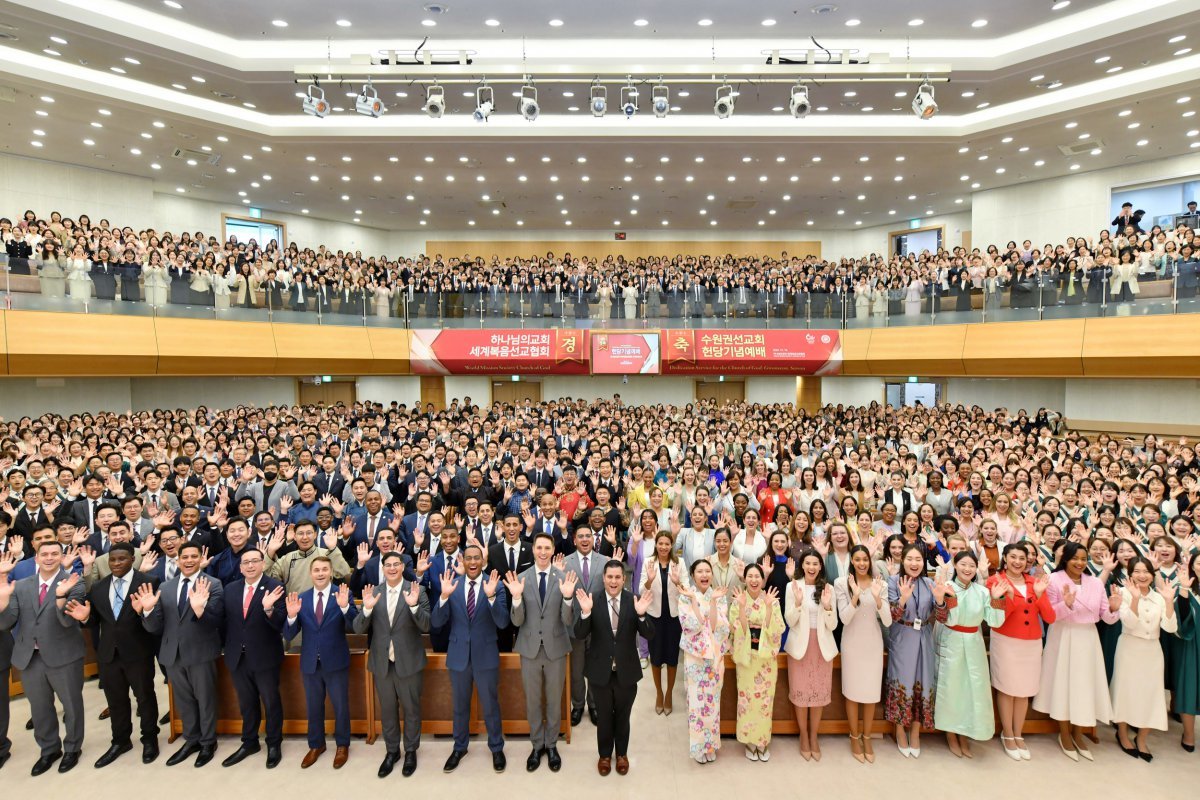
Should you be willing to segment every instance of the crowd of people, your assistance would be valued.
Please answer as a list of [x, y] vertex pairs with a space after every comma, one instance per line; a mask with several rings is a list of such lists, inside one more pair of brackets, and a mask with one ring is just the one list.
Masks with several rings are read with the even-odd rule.
[[[1200, 545], [1200, 462], [1188, 439], [1085, 437], [1051, 414], [947, 405], [911, 408], [826, 406], [813, 415], [786, 404], [627, 405], [618, 398], [479, 407], [466, 397], [442, 409], [393, 403], [49, 414], [0, 424], [0, 680], [16, 666], [31, 710], [36, 774], [77, 766], [83, 744], [84, 630], [92, 638], [112, 741], [95, 766], [105, 767], [133, 748], [134, 711], [145, 763], [159, 757], [158, 669], [169, 681], [185, 744], [166, 763], [206, 765], [216, 754], [217, 661], [224, 659], [244, 721], [239, 746], [222, 761], [228, 767], [259, 753], [263, 718], [268, 768], [281, 763], [282, 719], [279, 678], [285, 642], [297, 643], [309, 718], [306, 769], [324, 754], [326, 697], [335, 711], [335, 769], [346, 763], [351, 745], [347, 632], [368, 633], [367, 663], [379, 698], [386, 755], [378, 775], [414, 774], [421, 742], [420, 702], [427, 648], [445, 653], [453, 689], [454, 750], [442, 769], [453, 772], [468, 751], [471, 693], [477, 690], [494, 770], [506, 768], [497, 686], [499, 652], [519, 653], [531, 745], [526, 770], [561, 767], [558, 739], [564, 715], [596, 724], [599, 774], [629, 771], [630, 714], [644, 670], [651, 673], [656, 714], [672, 715], [682, 658], [690, 758], [707, 765], [721, 750], [721, 701], [728, 655], [736, 671], [736, 738], [750, 761], [770, 760], [775, 693], [785, 690], [798, 723], [800, 756], [820, 762], [822, 713], [830, 702], [837, 655], [854, 760], [873, 764], [876, 708], [881, 702], [901, 757], [919, 757], [922, 731], [944, 731], [953, 755], [969, 758], [978, 744], [993, 739], [1014, 762], [1032, 757], [1023, 732], [1029, 706], [1055, 720], [1064, 757], [1091, 762], [1100, 724], [1115, 724], [1117, 744], [1130, 756], [1151, 762], [1151, 735], [1179, 717], [1183, 749], [1193, 752], [1200, 695], [1200, 602], [1195, 595]], [[10, 756], [7, 697], [0, 705], [0, 767]], [[559, 706], [568, 681], [571, 708]]]
[[802, 254], [701, 256], [687, 254], [628, 260], [621, 256], [598, 259], [564, 253], [526, 258], [427, 255], [400, 258], [276, 242], [220, 240], [214, 235], [115, 226], [106, 219], [68, 218], [53, 210], [47, 219], [28, 209], [16, 222], [0, 217], [0, 230], [12, 275], [36, 275], [43, 296], [82, 303], [95, 299], [175, 305], [254, 308], [407, 320], [464, 317], [544, 317], [586, 320], [721, 317], [870, 319], [944, 311], [969, 311], [980, 303], [988, 309], [1134, 302], [1146, 282], [1172, 281], [1171, 293], [1180, 298], [1196, 297], [1200, 239], [1190, 227], [1141, 229], [1138, 216], [1119, 216], [1096, 236], [1068, 236], [1063, 242], [1036, 247], [1030, 240], [970, 249], [959, 246], [907, 256], [878, 254], [832, 260]]

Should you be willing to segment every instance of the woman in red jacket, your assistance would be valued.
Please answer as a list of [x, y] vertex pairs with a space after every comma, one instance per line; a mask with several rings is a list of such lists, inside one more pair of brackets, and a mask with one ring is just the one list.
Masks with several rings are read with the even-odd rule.
[[1037, 694], [1040, 681], [1042, 650], [1042, 623], [1054, 623], [1055, 613], [1045, 593], [1049, 580], [1045, 575], [1036, 580], [1027, 574], [1028, 552], [1020, 543], [1005, 546], [1003, 554], [1004, 569], [987, 580], [988, 589], [1000, 584], [1006, 588], [1005, 624], [992, 630], [990, 643], [991, 681], [997, 692], [997, 704], [1002, 731], [1001, 740], [1006, 754], [1014, 760], [1029, 760], [1031, 755], [1021, 734], [1031, 698]]

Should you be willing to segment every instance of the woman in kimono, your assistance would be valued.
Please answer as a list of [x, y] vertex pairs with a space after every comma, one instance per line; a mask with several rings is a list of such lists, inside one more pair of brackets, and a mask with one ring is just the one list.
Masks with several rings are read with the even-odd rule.
[[1039, 693], [1034, 698], [1032, 707], [1058, 721], [1060, 750], [1072, 761], [1093, 760], [1081, 730], [1111, 720], [1111, 703], [1096, 623], [1101, 621], [1116, 622], [1122, 594], [1114, 586], [1107, 597], [1103, 582], [1088, 574], [1088, 552], [1082, 544], [1067, 541], [1061, 550], [1047, 590], [1057, 620], [1050, 627], [1043, 653]]
[[1192, 553], [1181, 569], [1179, 579], [1179, 594], [1176, 602], [1177, 616], [1177, 634], [1181, 641], [1174, 652], [1175, 662], [1173, 672], [1173, 710], [1181, 716], [1183, 727], [1181, 746], [1186, 752], [1195, 752], [1195, 720], [1200, 711], [1200, 598], [1193, 592], [1197, 571], [1200, 567], [1200, 553]]
[[1022, 542], [1005, 546], [1003, 556], [1004, 570], [988, 579], [989, 590], [1002, 589], [1005, 607], [1004, 625], [992, 628], [990, 642], [991, 685], [996, 691], [1001, 728], [1002, 745], [1006, 754], [1013, 760], [1029, 760], [1031, 755], [1023, 739], [1023, 730], [1030, 699], [1038, 693], [1041, 670], [1043, 624], [1054, 623], [1055, 615], [1046, 592], [1049, 582], [1048, 575], [1035, 579], [1026, 572], [1029, 562], [1028, 551]]
[[[1156, 573], [1154, 565], [1147, 559], [1139, 557], [1132, 562], [1127, 583], [1121, 594], [1120, 616], [1122, 623], [1122, 633], [1118, 644], [1111, 688], [1113, 719], [1117, 722], [1119, 747], [1128, 755], [1150, 762], [1154, 758], [1147, 748], [1147, 740], [1151, 729], [1166, 731], [1168, 727], [1167, 709], [1164, 700], [1164, 662], [1163, 651], [1158, 640], [1162, 633], [1173, 634], [1177, 631], [1177, 617], [1175, 611], [1175, 590], [1172, 584]], [[1136, 741], [1132, 742], [1129, 735], [1131, 726], [1137, 728]]]
[[805, 761], [821, 759], [818, 738], [820, 723], [824, 708], [831, 701], [832, 661], [838, 651], [832, 634], [837, 622], [833, 589], [829, 582], [821, 555], [816, 550], [808, 549], [799, 556], [800, 574], [786, 584], [784, 599], [784, 615], [790, 634], [786, 643], [789, 695], [799, 728], [799, 743], [801, 756]]
[[1005, 615], [1004, 586], [998, 585], [988, 589], [976, 581], [979, 563], [971, 551], [964, 550], [953, 557], [954, 576], [949, 582], [935, 584], [933, 591], [937, 606], [935, 616], [943, 625], [938, 634], [935, 727], [946, 733], [948, 746], [955, 756], [971, 758], [970, 739], [985, 741], [994, 735], [994, 716], [987, 656], [980, 627], [982, 622], [996, 629], [1003, 623]]
[[895, 735], [899, 751], [906, 757], [918, 758], [920, 754], [919, 736], [921, 727], [934, 729], [934, 697], [936, 658], [933, 633], [934, 607], [933, 583], [925, 576], [925, 551], [918, 545], [910, 543], [905, 545], [902, 553], [900, 573], [888, 579], [888, 600], [891, 607], [892, 624], [889, 629], [888, 646], [889, 656], [886, 686], [885, 719], [895, 724]]
[[744, 745], [747, 760], [768, 762], [772, 728], [772, 713], [777, 682], [777, 660], [784, 628], [778, 594], [774, 587], [767, 587], [763, 569], [757, 564], [747, 565], [744, 577], [745, 590], [735, 590], [729, 607], [732, 642], [731, 654], [736, 667], [736, 679], [738, 691], [737, 716], [737, 740]]
[[834, 589], [842, 631], [841, 649], [842, 653], [841, 688], [845, 700], [853, 757], [860, 762], [875, 763], [871, 737], [876, 705], [879, 701], [883, 675], [883, 631], [891, 625], [891, 616], [886, 600], [887, 588], [882, 576], [874, 571], [870, 551], [865, 545], [855, 545], [850, 552], [851, 571], [834, 582]]
[[689, 756], [701, 764], [714, 762], [720, 746], [720, 720], [721, 690], [724, 674], [724, 655], [728, 649], [730, 629], [726, 589], [712, 586], [712, 568], [706, 560], [700, 560], [691, 565], [690, 583], [679, 587], [679, 606], [688, 704]]

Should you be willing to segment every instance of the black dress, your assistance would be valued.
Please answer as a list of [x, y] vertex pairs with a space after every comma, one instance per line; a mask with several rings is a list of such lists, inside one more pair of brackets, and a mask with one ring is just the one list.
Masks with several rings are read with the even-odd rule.
[[678, 616], [672, 616], [670, 609], [668, 596], [670, 579], [669, 568], [661, 565], [656, 558], [648, 568], [657, 568], [659, 573], [654, 590], [661, 592], [661, 617], [650, 617], [655, 627], [655, 634], [648, 642], [649, 656], [651, 664], [656, 667], [664, 666], [677, 667], [682, 631]]

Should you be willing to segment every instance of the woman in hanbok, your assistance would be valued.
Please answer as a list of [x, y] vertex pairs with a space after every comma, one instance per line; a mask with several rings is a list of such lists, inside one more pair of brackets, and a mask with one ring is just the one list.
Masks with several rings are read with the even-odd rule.
[[1179, 592], [1176, 604], [1178, 621], [1176, 635], [1182, 640], [1174, 652], [1175, 664], [1172, 673], [1174, 679], [1173, 692], [1173, 710], [1180, 715], [1183, 726], [1181, 748], [1190, 753], [1195, 751], [1195, 719], [1200, 712], [1200, 598], [1195, 593], [1195, 577], [1200, 569], [1200, 552], [1191, 554], [1181, 569], [1179, 577]]
[[785, 586], [784, 615], [790, 633], [786, 644], [789, 694], [799, 728], [799, 744], [801, 757], [806, 761], [821, 759], [818, 735], [823, 709], [831, 701], [832, 675], [832, 662], [838, 651], [832, 634], [838, 623], [833, 588], [828, 582], [823, 559], [816, 550], [809, 549], [801, 554], [799, 560], [799, 574]]
[[936, 584], [933, 591], [937, 604], [936, 617], [943, 625], [937, 636], [937, 669], [935, 727], [945, 732], [950, 750], [957, 757], [971, 757], [970, 740], [986, 741], [994, 735], [995, 723], [987, 656], [980, 625], [984, 622], [994, 628], [1001, 626], [1005, 617], [1004, 586], [985, 587], [977, 581], [978, 561], [972, 551], [964, 550], [953, 557], [954, 576], [949, 582]]
[[841, 687], [846, 706], [853, 757], [860, 762], [875, 763], [871, 737], [876, 704], [880, 701], [884, 662], [883, 633], [892, 623], [887, 600], [887, 588], [883, 577], [874, 570], [870, 551], [865, 545], [855, 545], [850, 552], [851, 571], [834, 582], [834, 589], [842, 630], [841, 651], [843, 655], [841, 670]]
[[689, 755], [700, 764], [715, 762], [720, 745], [720, 723], [721, 691], [724, 675], [724, 656], [729, 646], [729, 615], [725, 589], [712, 586], [712, 568], [706, 559], [694, 563], [690, 571], [691, 582], [679, 588], [680, 623], [682, 628], [681, 646], [685, 655], [684, 664], [688, 705]]
[[758, 564], [747, 565], [744, 576], [745, 589], [735, 591], [729, 607], [732, 641], [731, 654], [735, 665], [738, 694], [737, 711], [737, 740], [745, 746], [746, 757], [752, 761], [768, 761], [772, 729], [772, 713], [777, 682], [777, 662], [784, 626], [777, 592], [774, 587], [766, 587], [764, 571]]
[[991, 630], [990, 650], [991, 683], [996, 692], [1004, 752], [1013, 760], [1029, 760], [1031, 755], [1023, 738], [1023, 730], [1030, 699], [1037, 694], [1040, 684], [1043, 624], [1054, 623], [1055, 616], [1046, 591], [1050, 579], [1044, 575], [1035, 579], [1026, 572], [1029, 563], [1028, 552], [1022, 542], [1005, 546], [1003, 556], [1004, 570], [988, 579], [987, 587], [992, 590], [999, 586], [1004, 592], [1005, 604], [1004, 624]]
[[1088, 553], [1084, 545], [1068, 541], [1061, 549], [1047, 592], [1057, 620], [1050, 627], [1043, 653], [1039, 693], [1033, 699], [1033, 708], [1048, 715], [1059, 723], [1059, 747], [1071, 761], [1094, 760], [1080, 729], [1093, 727], [1099, 722], [1109, 723], [1112, 715], [1111, 701], [1096, 622], [1116, 622], [1121, 602], [1121, 591], [1114, 586], [1107, 596], [1103, 582], [1087, 573]]
[[[1139, 556], [1132, 562], [1125, 588], [1121, 590], [1121, 604], [1119, 612], [1122, 623], [1122, 632], [1117, 647], [1111, 690], [1113, 719], [1117, 722], [1117, 742], [1126, 754], [1150, 762], [1154, 758], [1148, 749], [1147, 740], [1151, 730], [1167, 731], [1168, 717], [1164, 691], [1164, 655], [1158, 639], [1162, 633], [1175, 634], [1178, 622], [1175, 610], [1175, 588], [1159, 574], [1148, 559]], [[1130, 726], [1137, 729], [1135, 743], [1130, 736]]]
[[888, 647], [889, 654], [886, 686], [885, 719], [895, 724], [895, 735], [899, 751], [906, 757], [918, 758], [920, 754], [920, 728], [934, 729], [934, 701], [936, 658], [933, 633], [935, 602], [932, 581], [925, 577], [925, 552], [918, 544], [908, 543], [903, 547], [900, 573], [888, 579], [888, 600], [891, 607], [892, 624], [889, 628]]

